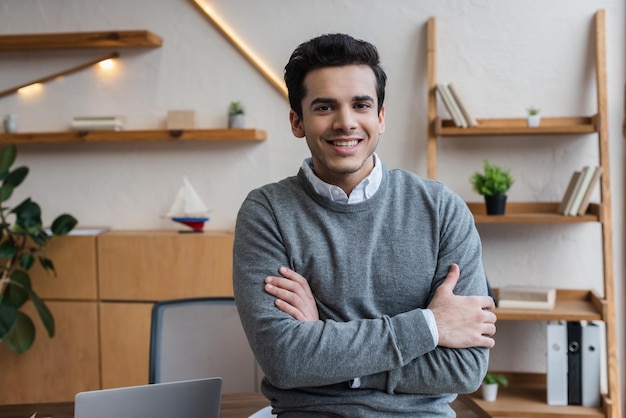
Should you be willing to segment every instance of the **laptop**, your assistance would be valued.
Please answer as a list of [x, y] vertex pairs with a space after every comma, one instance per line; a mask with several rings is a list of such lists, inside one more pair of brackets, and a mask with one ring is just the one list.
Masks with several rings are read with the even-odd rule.
[[76, 394], [74, 418], [185, 418], [219, 418], [222, 381], [220, 377], [209, 378], [152, 384], [82, 392]]

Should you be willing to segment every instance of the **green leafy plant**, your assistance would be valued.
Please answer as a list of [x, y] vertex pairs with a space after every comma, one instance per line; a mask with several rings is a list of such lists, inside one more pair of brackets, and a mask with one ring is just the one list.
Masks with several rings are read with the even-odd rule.
[[228, 113], [230, 115], [244, 114], [245, 112], [241, 102], [237, 101], [234, 101], [230, 103]]
[[36, 293], [32, 287], [28, 270], [38, 261], [45, 271], [56, 274], [53, 262], [45, 256], [42, 250], [53, 237], [67, 234], [76, 226], [77, 220], [69, 214], [62, 214], [53, 221], [50, 229], [52, 236], [42, 226], [40, 206], [28, 197], [12, 209], [4, 204], [11, 196], [15, 188], [21, 184], [30, 170], [25, 165], [11, 170], [17, 154], [16, 145], [8, 145], [0, 150], [0, 239], [0, 341], [11, 350], [18, 353], [23, 353], [31, 347], [35, 338], [35, 329], [33, 321], [22, 309], [27, 301], [31, 300], [49, 336], [53, 338], [55, 331], [54, 318], [45, 303]]
[[492, 373], [487, 372], [483, 379], [483, 382], [487, 384], [492, 384], [496, 383], [504, 387], [508, 386], [508, 381], [507, 379], [504, 375]]
[[531, 107], [527, 109], [528, 113], [530, 116], [537, 115], [540, 113], [540, 109], [533, 107]]
[[474, 191], [479, 194], [486, 196], [502, 195], [506, 193], [514, 182], [514, 180], [510, 173], [510, 170], [506, 170], [498, 166], [490, 165], [488, 160], [484, 159], [484, 173], [475, 172], [470, 179]]

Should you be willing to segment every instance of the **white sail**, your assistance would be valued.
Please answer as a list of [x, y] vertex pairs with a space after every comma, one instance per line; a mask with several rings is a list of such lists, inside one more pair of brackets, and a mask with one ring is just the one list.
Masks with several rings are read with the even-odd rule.
[[205, 204], [202, 200], [185, 175], [183, 178], [183, 185], [180, 189], [172, 205], [166, 215], [168, 217], [205, 217], [209, 211]]

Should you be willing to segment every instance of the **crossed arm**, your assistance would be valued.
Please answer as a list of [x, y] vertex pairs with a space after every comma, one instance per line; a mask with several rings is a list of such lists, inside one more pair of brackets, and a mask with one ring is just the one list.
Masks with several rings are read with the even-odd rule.
[[[439, 346], [450, 348], [492, 347], [496, 344], [492, 337], [496, 331], [496, 316], [491, 310], [495, 307], [493, 299], [488, 296], [471, 296], [455, 295], [453, 291], [460, 276], [460, 271], [458, 265], [452, 264], [444, 281], [437, 289], [428, 307], [433, 312], [439, 337]], [[315, 299], [306, 279], [296, 272], [285, 267], [280, 267], [279, 272], [283, 277], [271, 276], [265, 277], [265, 291], [276, 298], [275, 303], [278, 309], [290, 315], [297, 320], [310, 322], [319, 320]]]

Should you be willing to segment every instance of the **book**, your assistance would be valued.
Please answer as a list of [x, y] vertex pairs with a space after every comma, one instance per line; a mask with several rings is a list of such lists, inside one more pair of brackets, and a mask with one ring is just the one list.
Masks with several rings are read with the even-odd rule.
[[499, 289], [498, 294], [498, 308], [535, 309], [553, 309], [556, 298], [556, 289], [536, 286], [507, 286]]
[[71, 129], [76, 130], [119, 130], [123, 129], [124, 123], [124, 118], [120, 116], [104, 116], [100, 117], [73, 117], [71, 124]]
[[452, 83], [448, 83], [448, 88], [454, 100], [458, 106], [467, 123], [471, 127], [475, 127], [479, 125], [476, 120], [469, 111], [466, 105], [462, 101], [458, 92]]
[[570, 178], [568, 185], [558, 208], [558, 213], [564, 215], [565, 215], [568, 204], [570, 204], [572, 197], [578, 181], [580, 177], [581, 173], [580, 171], [575, 171]]
[[581, 216], [585, 214], [589, 206], [590, 202], [590, 198], [595, 186], [603, 172], [603, 168], [600, 166], [595, 166], [590, 182], [584, 193], [580, 206], [578, 210], [577, 215]]
[[570, 213], [576, 199], [576, 196], [579, 192], [581, 187], [585, 172], [588, 168], [586, 165], [580, 172], [580, 174], [577, 179], [570, 197], [567, 202], [567, 204], [564, 210], [563, 215], [569, 216]]
[[457, 106], [455, 110], [455, 103], [448, 88], [443, 84], [437, 84], [436, 88], [446, 108], [454, 123], [458, 127], [467, 127], [467, 124], [464, 119]]
[[581, 178], [580, 182], [579, 187], [577, 187], [573, 197], [571, 206], [568, 209], [566, 215], [571, 216], [576, 216], [580, 207], [584, 195], [591, 181], [594, 171], [594, 167], [590, 166], [584, 166], [581, 172]]

